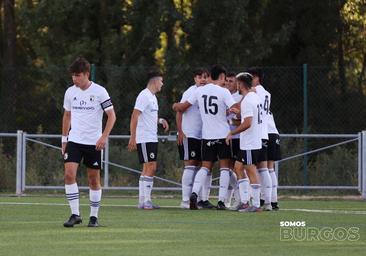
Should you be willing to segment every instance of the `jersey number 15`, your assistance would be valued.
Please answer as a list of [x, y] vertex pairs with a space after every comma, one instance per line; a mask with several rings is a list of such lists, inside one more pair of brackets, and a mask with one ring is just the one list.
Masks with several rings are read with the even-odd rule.
[[218, 112], [218, 106], [217, 102], [216, 102], [218, 98], [215, 96], [202, 95], [202, 97], [204, 100], [204, 108], [205, 114], [209, 114], [216, 115]]

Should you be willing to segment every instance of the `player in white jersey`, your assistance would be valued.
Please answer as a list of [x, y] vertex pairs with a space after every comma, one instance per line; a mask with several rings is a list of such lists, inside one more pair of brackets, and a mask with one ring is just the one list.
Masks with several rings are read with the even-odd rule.
[[[240, 149], [240, 136], [241, 135], [237, 134], [232, 137], [231, 144], [232, 158], [230, 161], [230, 183], [226, 200], [225, 205], [230, 207], [231, 203], [231, 200], [234, 193], [235, 204], [229, 209], [237, 209], [240, 204], [240, 200], [238, 188], [237, 183], [237, 178], [235, 172], [233, 172], [235, 163], [237, 156], [237, 154]], [[238, 105], [238, 108], [240, 108], [240, 103], [243, 97], [239, 92], [237, 88], [236, 75], [234, 72], [229, 72], [227, 75], [225, 86], [231, 93], [233, 98]], [[233, 113], [229, 113], [227, 117], [230, 125], [230, 130], [235, 129], [241, 122], [240, 118], [238, 119], [237, 115]]]
[[259, 156], [257, 167], [260, 176], [261, 182], [261, 206], [263, 206], [263, 209], [267, 211], [271, 211], [272, 209], [271, 203], [272, 183], [271, 177], [268, 170], [268, 162], [267, 164], [268, 156], [268, 120], [270, 111], [271, 95], [261, 84], [263, 77], [263, 73], [261, 69], [256, 67], [248, 69], [248, 73], [253, 74], [252, 86], [261, 100], [262, 111], [263, 115], [262, 122], [262, 147], [261, 152]]
[[[72, 215], [64, 224], [65, 227], [71, 227], [82, 222], [79, 209], [79, 190], [76, 181], [76, 174], [79, 165], [82, 159], [87, 169], [89, 183], [90, 217], [88, 227], [98, 227], [98, 213], [102, 194], [100, 180], [101, 158], [101, 150], [104, 148], [109, 135], [114, 125], [116, 118], [111, 100], [105, 88], [89, 80], [90, 70], [90, 64], [86, 59], [79, 57], [71, 65], [69, 69], [74, 85], [67, 89], [64, 98], [64, 110], [62, 126], [62, 152], [64, 159], [65, 179], [65, 191], [71, 210]], [[102, 126], [103, 113], [107, 114], [107, 120], [103, 133]]]
[[[244, 98], [241, 103], [241, 124], [236, 128], [228, 133], [226, 139], [226, 143], [229, 145], [231, 138], [232, 140], [233, 135], [240, 134], [240, 147], [234, 169], [238, 179], [239, 189], [241, 201], [241, 206], [239, 207], [239, 211], [250, 212], [256, 212], [261, 211], [260, 204], [260, 186], [256, 168], [257, 161], [262, 145], [261, 139], [262, 137], [261, 133], [262, 119], [260, 100], [257, 94], [252, 91], [251, 90], [252, 75], [248, 73], [239, 73], [236, 77], [240, 93], [244, 96]], [[249, 207], [249, 197], [248, 193], [249, 181], [250, 179], [253, 196], [253, 205]], [[246, 175], [247, 173], [249, 180]]]
[[276, 127], [276, 126], [272, 112], [271, 111], [269, 116], [268, 123], [268, 134], [269, 138], [268, 145], [268, 168], [270, 176], [271, 176], [272, 184], [271, 205], [273, 210], [279, 210], [277, 194], [278, 180], [274, 168], [274, 162], [279, 160], [281, 159], [280, 142], [280, 138], [279, 133]]
[[151, 71], [148, 75], [148, 80], [147, 87], [139, 93], [131, 116], [130, 129], [131, 134], [128, 146], [129, 151], [137, 150], [140, 163], [143, 164], [143, 170], [139, 179], [139, 201], [138, 208], [147, 210], [161, 208], [158, 206], [153, 204], [151, 200], [151, 193], [153, 186], [153, 178], [156, 172], [157, 166], [158, 141], [157, 130], [158, 123], [162, 124], [166, 132], [169, 130], [169, 126], [166, 120], [162, 118], [158, 118], [158, 102], [155, 94], [160, 91], [163, 85], [163, 78], [161, 73], [157, 71]]
[[[184, 161], [184, 168], [182, 176], [182, 197], [181, 208], [189, 209], [189, 198], [191, 194], [195, 175], [197, 170], [199, 170], [201, 165], [201, 150], [202, 128], [202, 122], [198, 105], [197, 103], [188, 108], [184, 113], [178, 112], [176, 114], [176, 122], [178, 133], [178, 137], [177, 142], [180, 159]], [[200, 86], [203, 86], [207, 83], [208, 73], [205, 69], [200, 68], [194, 71], [194, 77], [195, 84], [188, 88], [183, 94], [180, 102], [183, 103], [193, 95]], [[211, 209], [215, 207], [208, 201], [209, 191], [209, 187], [211, 186], [210, 177], [212, 181], [212, 175], [206, 180], [208, 181], [200, 196], [198, 204], [200, 208], [204, 208]]]
[[201, 191], [203, 186], [206, 182], [208, 174], [211, 173], [214, 162], [219, 158], [220, 172], [220, 178], [219, 201], [217, 205], [217, 209], [222, 210], [226, 209], [224, 202], [226, 197], [230, 178], [229, 163], [231, 156], [230, 146], [226, 145], [225, 140], [226, 135], [230, 129], [227, 122], [226, 113], [235, 103], [230, 93], [227, 89], [222, 87], [225, 83], [226, 71], [223, 67], [216, 65], [210, 69], [210, 83], [196, 90], [196, 93], [184, 103], [176, 103], [172, 106], [174, 110], [183, 112], [195, 103], [198, 103], [202, 121], [202, 165], [200, 169], [196, 174], [190, 198], [190, 209], [197, 209], [197, 199], [198, 195]]

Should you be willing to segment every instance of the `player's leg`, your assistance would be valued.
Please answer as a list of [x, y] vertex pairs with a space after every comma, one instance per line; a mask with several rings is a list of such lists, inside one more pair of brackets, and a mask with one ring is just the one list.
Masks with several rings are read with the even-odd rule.
[[279, 210], [278, 203], [277, 189], [278, 185], [278, 178], [275, 172], [274, 165], [275, 165], [275, 161], [277, 161], [281, 159], [280, 145], [280, 139], [278, 134], [269, 134], [268, 156], [268, 166], [269, 172], [272, 182], [272, 190], [271, 201], [272, 209], [275, 210]]
[[247, 212], [258, 212], [262, 210], [260, 207], [260, 188], [261, 186], [259, 181], [260, 181], [257, 175], [257, 170], [256, 166], [259, 152], [259, 150], [245, 150], [245, 158], [243, 159], [244, 165], [244, 170], [245, 168], [247, 174], [250, 181], [250, 186], [252, 191], [253, 197], [253, 205], [244, 209], [238, 211]]
[[65, 192], [71, 211], [71, 215], [69, 220], [64, 223], [64, 227], [72, 227], [76, 224], [82, 223], [82, 220], [80, 216], [79, 205], [79, 191], [78, 186], [76, 180], [76, 176], [78, 167], [81, 160], [81, 152], [78, 144], [72, 142], [68, 142], [65, 150], [64, 157], [64, 172]]
[[239, 188], [238, 187], [237, 181], [237, 177], [234, 171], [234, 168], [238, 153], [240, 149], [240, 142], [239, 138], [235, 138], [237, 139], [232, 139], [230, 144], [232, 153], [232, 157], [230, 160], [230, 171], [231, 169], [230, 182], [229, 184], [227, 198], [225, 203], [228, 208], [230, 206], [232, 201], [232, 197], [234, 197], [235, 203], [234, 201], [233, 209], [235, 209], [239, 206], [240, 202]]
[[181, 208], [188, 209], [189, 207], [189, 198], [191, 194], [194, 180], [197, 170], [201, 164], [200, 160], [201, 160], [200, 152], [201, 150], [201, 141], [193, 138], [184, 138], [182, 145], [178, 145], [179, 155], [180, 155], [180, 159], [184, 161], [184, 167], [182, 175], [182, 197]]
[[247, 176], [245, 171], [243, 162], [241, 161], [241, 157], [239, 158], [242, 154], [241, 152], [238, 152], [238, 161], [235, 162], [234, 171], [237, 177], [237, 179], [239, 194], [240, 199], [239, 200], [239, 204], [234, 208], [233, 206], [232, 210], [241, 210], [245, 209], [249, 207], [249, 180]]
[[102, 192], [100, 178], [100, 170], [102, 163], [102, 151], [95, 150], [95, 146], [84, 145], [82, 149], [83, 160], [84, 164], [87, 168], [87, 170], [89, 189], [90, 211], [90, 216], [89, 220], [88, 227], [99, 227], [98, 220], [98, 215], [100, 207]]
[[232, 157], [231, 146], [226, 144], [225, 140], [221, 139], [216, 145], [218, 158], [219, 158], [220, 173], [219, 188], [219, 200], [217, 205], [217, 209], [220, 210], [225, 210], [226, 208], [224, 201], [225, 202], [227, 198], [229, 184], [230, 182], [230, 161]]
[[272, 210], [271, 204], [272, 182], [271, 178], [269, 174], [267, 162], [268, 158], [268, 140], [262, 140], [262, 147], [260, 151], [257, 165], [257, 169], [260, 177], [261, 187], [261, 206], [263, 205], [264, 210], [268, 211]]

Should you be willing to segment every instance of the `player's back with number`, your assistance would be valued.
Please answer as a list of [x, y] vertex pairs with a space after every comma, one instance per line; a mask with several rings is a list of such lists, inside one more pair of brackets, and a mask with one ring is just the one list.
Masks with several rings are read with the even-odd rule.
[[192, 104], [198, 102], [200, 112], [202, 120], [202, 139], [214, 139], [225, 138], [227, 134], [230, 130], [226, 117], [226, 110], [236, 103], [227, 89], [211, 83], [197, 89], [195, 95], [188, 99], [188, 102]]

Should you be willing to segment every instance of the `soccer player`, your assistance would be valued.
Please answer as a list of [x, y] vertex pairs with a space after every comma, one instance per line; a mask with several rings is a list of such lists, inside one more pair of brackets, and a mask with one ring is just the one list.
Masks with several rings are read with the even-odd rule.
[[163, 78], [161, 73], [157, 71], [152, 71], [148, 73], [148, 80], [147, 87], [139, 93], [131, 116], [130, 129], [131, 134], [128, 146], [129, 151], [137, 150], [140, 163], [143, 164], [143, 170], [139, 179], [139, 201], [138, 208], [148, 210], [161, 208], [158, 206], [153, 204], [151, 200], [151, 193], [153, 186], [153, 178], [156, 172], [157, 166], [156, 162], [158, 150], [158, 144], [157, 129], [158, 123], [162, 125], [166, 132], [169, 130], [169, 126], [166, 120], [162, 118], [158, 118], [158, 102], [155, 93], [160, 92], [163, 85]]
[[[200, 169], [201, 163], [201, 149], [202, 127], [202, 122], [197, 102], [195, 103], [183, 113], [179, 112], [176, 113], [176, 123], [178, 131], [178, 139], [177, 141], [180, 159], [184, 161], [184, 168], [182, 176], [182, 197], [181, 208], [189, 209], [189, 198], [192, 192], [193, 181], [197, 170]], [[208, 71], [201, 68], [194, 71], [194, 78], [195, 84], [188, 88], [183, 94], [180, 102], [183, 103], [193, 95], [200, 86], [204, 86], [207, 83]], [[206, 208], [210, 209], [215, 207], [208, 200], [208, 193], [209, 189], [205, 187], [212, 185], [208, 177], [206, 185], [201, 194], [201, 200], [199, 200], [198, 205], [202, 208]]]
[[261, 84], [263, 77], [263, 73], [261, 69], [256, 67], [252, 67], [248, 71], [253, 77], [252, 82], [252, 86], [255, 90], [261, 101], [262, 113], [263, 113], [262, 122], [262, 148], [258, 160], [257, 168], [260, 176], [261, 182], [261, 205], [265, 211], [272, 211], [271, 201], [272, 185], [272, 180], [268, 170], [268, 162], [267, 164], [268, 156], [268, 121], [270, 110], [271, 95]]
[[274, 119], [272, 112], [271, 111], [269, 116], [268, 123], [268, 131], [269, 135], [268, 148], [268, 168], [270, 176], [271, 176], [272, 184], [271, 205], [273, 210], [279, 210], [277, 194], [278, 180], [274, 168], [274, 162], [280, 160], [281, 158], [280, 143], [280, 139], [279, 135]]
[[[109, 95], [105, 88], [89, 80], [90, 70], [90, 63], [85, 59], [79, 56], [71, 65], [69, 69], [74, 85], [67, 89], [64, 98], [64, 110], [62, 126], [62, 152], [64, 159], [64, 170], [65, 190], [66, 194], [72, 214], [68, 221], [64, 222], [64, 227], [72, 227], [83, 222], [79, 210], [79, 190], [76, 181], [76, 175], [78, 167], [82, 159], [84, 164], [87, 168], [88, 179], [89, 183], [90, 213], [90, 217], [88, 227], [98, 227], [98, 214], [102, 193], [100, 181], [101, 157], [101, 151], [105, 146], [108, 137], [114, 125], [116, 118], [112, 103]], [[102, 126], [103, 113], [107, 114], [107, 120], [103, 133]]]
[[207, 180], [207, 176], [211, 173], [214, 162], [219, 158], [220, 174], [220, 178], [219, 201], [217, 205], [217, 210], [222, 210], [226, 209], [224, 202], [226, 197], [229, 184], [230, 176], [229, 162], [231, 157], [231, 153], [230, 146], [225, 144], [225, 138], [230, 129], [226, 117], [226, 111], [236, 104], [230, 93], [226, 88], [222, 88], [225, 82], [226, 74], [226, 70], [222, 66], [216, 65], [210, 69], [210, 83], [197, 89], [195, 94], [190, 97], [185, 103], [174, 103], [173, 110], [183, 112], [197, 102], [198, 104], [202, 120], [202, 165], [200, 169], [196, 174], [190, 198], [190, 209], [197, 209], [197, 198]]
[[[230, 161], [230, 181], [227, 198], [226, 203], [225, 201], [226, 206], [230, 206], [232, 196], [234, 193], [235, 204], [230, 209], [236, 209], [239, 207], [240, 201], [239, 193], [237, 183], [237, 179], [236, 175], [233, 171], [236, 158], [237, 158], [237, 154], [240, 149], [239, 142], [240, 137], [238, 133], [232, 137], [231, 144], [232, 158]], [[230, 92], [233, 98], [239, 105], [243, 97], [239, 92], [237, 88], [236, 78], [236, 74], [233, 72], [229, 72], [227, 75], [225, 86]], [[236, 115], [232, 113], [228, 115], [228, 121], [230, 125], [230, 130], [235, 129], [240, 123], [240, 119], [237, 119]]]
[[[241, 103], [241, 124], [236, 128], [228, 133], [226, 140], [227, 145], [229, 145], [233, 135], [240, 134], [240, 147], [234, 169], [238, 179], [239, 189], [241, 201], [241, 206], [239, 207], [239, 211], [248, 212], [258, 212], [262, 210], [260, 207], [260, 186], [256, 168], [257, 161], [262, 145], [261, 136], [262, 126], [261, 117], [262, 119], [261, 110], [261, 103], [257, 94], [251, 91], [252, 83], [252, 75], [248, 73], [239, 73], [236, 77], [240, 92], [244, 97]], [[249, 177], [253, 195], [253, 205], [249, 207], [249, 197], [248, 192], [249, 182], [246, 173]]]

